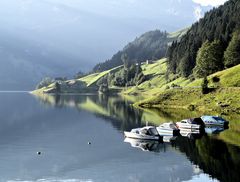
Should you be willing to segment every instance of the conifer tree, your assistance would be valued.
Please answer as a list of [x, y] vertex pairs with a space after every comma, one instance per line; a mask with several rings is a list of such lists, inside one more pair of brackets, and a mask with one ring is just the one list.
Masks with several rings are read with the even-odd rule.
[[199, 50], [197, 56], [196, 65], [193, 71], [196, 78], [197, 77], [203, 77], [218, 71], [222, 69], [223, 67], [222, 61], [223, 55], [222, 47], [221, 46], [221, 42], [218, 40], [216, 40], [211, 43], [208, 41], [204, 42], [202, 46]]
[[224, 63], [225, 67], [229, 68], [230, 67], [234, 66], [238, 64], [240, 64], [240, 29], [236, 31], [233, 34], [232, 40], [230, 42], [224, 54]]

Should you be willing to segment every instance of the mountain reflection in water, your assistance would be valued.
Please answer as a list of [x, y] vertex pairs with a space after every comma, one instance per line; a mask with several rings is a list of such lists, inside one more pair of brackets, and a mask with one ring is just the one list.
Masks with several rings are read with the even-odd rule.
[[[137, 148], [143, 151], [149, 151], [159, 153], [165, 152], [168, 150], [175, 150], [186, 155], [189, 160], [195, 165], [199, 167], [203, 172], [220, 181], [240, 181], [240, 175], [239, 171], [240, 167], [240, 143], [239, 139], [240, 129], [240, 121], [239, 116], [232, 115], [227, 117], [230, 122], [230, 128], [224, 131], [220, 128], [206, 128], [205, 132], [201, 134], [196, 133], [192, 133], [177, 137], [175, 139], [168, 142], [160, 143], [153, 141], [144, 141], [125, 138], [125, 142], [129, 143], [132, 147]], [[156, 125], [168, 121], [179, 121], [179, 120], [191, 117], [198, 117], [206, 113], [190, 112], [179, 110], [175, 111], [169, 110], [142, 110], [136, 109], [131, 105], [131, 101], [126, 100], [118, 96], [94, 95], [89, 96], [73, 95], [44, 95], [38, 98], [43, 103], [48, 106], [61, 107], [73, 107], [79, 110], [85, 110], [95, 114], [98, 117], [104, 118], [104, 120], [110, 123], [121, 132], [125, 130], [129, 131], [133, 128], [144, 126], [148, 120], [150, 125], [151, 123]]]

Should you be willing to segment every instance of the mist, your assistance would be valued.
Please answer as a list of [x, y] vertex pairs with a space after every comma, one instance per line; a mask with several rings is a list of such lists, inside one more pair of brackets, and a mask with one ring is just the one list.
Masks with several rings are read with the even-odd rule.
[[[47, 76], [54, 77], [63, 76], [72, 77], [76, 72], [81, 71], [88, 72], [97, 63], [101, 62], [111, 57], [112, 55], [137, 36], [147, 31], [156, 29], [165, 30], [169, 32], [175, 31], [189, 26], [197, 20], [202, 13], [210, 9], [210, 6], [204, 7], [189, 0], [144, 0], [140, 1], [132, 0], [91, 0], [87, 1], [81, 0], [10, 0], [2, 0], [0, 3], [0, 59], [1, 64], [0, 71], [0, 90], [32, 90], [35, 86], [42, 78]], [[200, 15], [198, 10], [198, 17], [194, 16], [196, 8], [201, 8]]]

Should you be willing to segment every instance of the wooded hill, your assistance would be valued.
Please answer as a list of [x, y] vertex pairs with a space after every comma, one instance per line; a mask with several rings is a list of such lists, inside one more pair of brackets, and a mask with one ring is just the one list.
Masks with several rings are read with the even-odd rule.
[[188, 28], [181, 30], [170, 34], [165, 31], [164, 32], [159, 30], [151, 31], [145, 33], [131, 42], [122, 49], [124, 50], [119, 51], [110, 59], [105, 61], [105, 62], [97, 64], [93, 69], [94, 72], [98, 72], [107, 70], [123, 64], [122, 57], [123, 55], [127, 55], [129, 61], [132, 63], [142, 62], [148, 60], [157, 60], [166, 56], [166, 52], [168, 45], [175, 41], [179, 40], [186, 32]]
[[[178, 42], [174, 41], [168, 50], [168, 69], [169, 73], [179, 74], [182, 76], [186, 77], [190, 75], [195, 72], [197, 77], [205, 76], [214, 72], [239, 64], [240, 60], [238, 55], [234, 55], [234, 52], [239, 52], [240, 48], [236, 44], [236, 41], [239, 41], [239, 34], [235, 36], [235, 43], [232, 41], [232, 48], [227, 49], [228, 45], [229, 45], [232, 38], [233, 33], [237, 31], [240, 26], [240, 0], [228, 0], [225, 4], [206, 13], [204, 17], [194, 24], [192, 26], [184, 36]], [[205, 61], [204, 65], [210, 69], [212, 70], [205, 73], [198, 74], [199, 68], [203, 66], [203, 65], [197, 65], [197, 59], [199, 55], [199, 62]], [[207, 56], [201, 60], [204, 53]], [[232, 51], [227, 53], [226, 54], [225, 50]], [[203, 50], [208, 50], [209, 52], [205, 53], [207, 52]], [[194, 72], [195, 65], [197, 67]], [[203, 51], [202, 53], [197, 51]], [[203, 47], [203, 49], [199, 48]]]

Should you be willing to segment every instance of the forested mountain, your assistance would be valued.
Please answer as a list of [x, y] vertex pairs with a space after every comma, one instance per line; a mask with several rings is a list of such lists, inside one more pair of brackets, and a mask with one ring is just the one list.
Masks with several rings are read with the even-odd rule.
[[[232, 48], [227, 48], [232, 38], [233, 33], [238, 31], [237, 30], [240, 26], [240, 0], [228, 0], [225, 4], [206, 13], [204, 17], [194, 24], [192, 26], [179, 42], [173, 42], [171, 46], [168, 51], [168, 71], [171, 73], [176, 73], [182, 76], [186, 77], [190, 75], [194, 72], [198, 76], [206, 76], [205, 73], [208, 74], [221, 70], [225, 67], [233, 66], [240, 63], [240, 61], [232, 60], [225, 60], [232, 57], [228, 55], [236, 55], [232, 52], [228, 53], [224, 51], [228, 50], [239, 52], [238, 50], [240, 45], [236, 45], [237, 43], [237, 35], [235, 35], [235, 50], [233, 50], [234, 43], [230, 43]], [[203, 65], [208, 69], [212, 71], [201, 71]], [[196, 63], [200, 63], [200, 65], [196, 65]]]
[[123, 64], [122, 59], [121, 60], [122, 55], [127, 55], [130, 62], [142, 62], [148, 60], [156, 60], [165, 56], [166, 54], [167, 47], [169, 42], [178, 38], [178, 34], [176, 34], [176, 37], [170, 36], [167, 32], [163, 32], [159, 30], [154, 30], [156, 31], [150, 31], [142, 35], [138, 38], [137, 38], [132, 42], [131, 42], [120, 51], [115, 54], [111, 59], [105, 61], [105, 62], [97, 64], [92, 70], [96, 72], [110, 69], [112, 68]]

